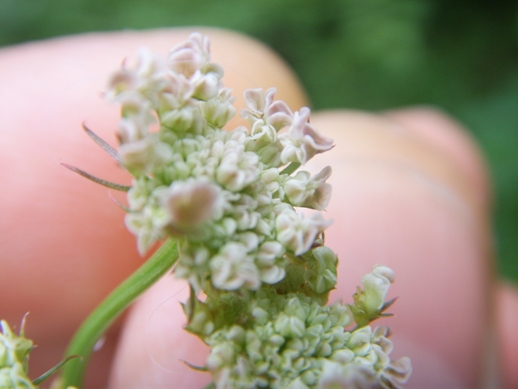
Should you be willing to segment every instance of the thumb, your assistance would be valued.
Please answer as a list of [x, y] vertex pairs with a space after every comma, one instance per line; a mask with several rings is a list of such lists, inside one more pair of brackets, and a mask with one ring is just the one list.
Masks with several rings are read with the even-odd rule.
[[170, 274], [164, 277], [138, 300], [127, 320], [120, 341], [117, 356], [114, 363], [109, 387], [113, 389], [162, 388], [170, 388], [173, 382], [175, 388], [184, 389], [204, 388], [211, 380], [208, 373], [203, 374], [189, 367], [186, 363], [198, 366], [204, 366], [209, 350], [197, 337], [187, 332], [183, 328], [186, 322], [180, 303], [187, 300], [189, 291], [186, 282], [182, 280], [177, 280]]

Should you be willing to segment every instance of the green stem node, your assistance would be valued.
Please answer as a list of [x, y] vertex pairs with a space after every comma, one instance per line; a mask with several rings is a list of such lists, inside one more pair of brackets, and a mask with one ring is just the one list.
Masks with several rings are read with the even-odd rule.
[[138, 269], [109, 295], [90, 315], [83, 323], [74, 336], [65, 354], [65, 358], [72, 355], [82, 356], [83, 362], [78, 359], [70, 360], [63, 368], [61, 378], [61, 387], [66, 389], [69, 385], [81, 388], [84, 375], [90, 356], [95, 345], [111, 324], [132, 302], [167, 272], [171, 269], [178, 258], [177, 243], [170, 238]]

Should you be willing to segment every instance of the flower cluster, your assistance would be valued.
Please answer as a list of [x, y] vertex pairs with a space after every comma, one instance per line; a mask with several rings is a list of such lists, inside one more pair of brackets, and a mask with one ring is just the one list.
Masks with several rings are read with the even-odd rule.
[[[408, 357], [392, 362], [388, 356], [392, 349], [388, 328], [380, 327], [373, 329], [369, 326], [350, 331], [343, 329], [353, 322], [349, 307], [339, 303], [329, 306], [323, 306], [304, 294], [296, 293], [280, 295], [271, 290], [262, 290], [256, 294], [242, 315], [249, 317], [248, 323], [228, 325], [212, 333], [205, 341], [212, 349], [206, 365], [220, 388], [268, 388], [277, 389], [290, 388], [294, 389], [323, 388], [378, 387], [397, 388], [407, 380], [410, 370]], [[347, 383], [356, 380], [363, 385], [353, 386]]]
[[[377, 266], [363, 281], [365, 290], [359, 288], [352, 306], [339, 303], [326, 307], [328, 294], [336, 285], [337, 256], [324, 245], [323, 232], [331, 224], [322, 214], [330, 199], [331, 187], [326, 181], [332, 173], [329, 166], [314, 176], [299, 168], [317, 154], [330, 150], [333, 146], [332, 140], [320, 134], [310, 122], [308, 107], [294, 113], [283, 101], [275, 100], [275, 89], [252, 89], [245, 92], [246, 107], [240, 115], [249, 121], [251, 127], [223, 128], [236, 113], [231, 90], [222, 86], [223, 68], [210, 61], [209, 40], [199, 34], [192, 34], [187, 41], [172, 48], [166, 61], [142, 49], [133, 61], [129, 61], [111, 78], [107, 98], [123, 105], [117, 133], [120, 145], [115, 157], [134, 177], [128, 196], [127, 227], [137, 236], [139, 249], [143, 254], [157, 241], [169, 236], [178, 240], [179, 258], [174, 274], [189, 281], [192, 297], [183, 305], [188, 321], [186, 328], [212, 347], [206, 368], [211, 372], [216, 388], [326, 388], [373, 387], [398, 388], [411, 374], [408, 359], [392, 362], [388, 356], [392, 347], [386, 329], [372, 329], [368, 324], [380, 316], [387, 306], [383, 300], [394, 277], [390, 269]], [[357, 327], [349, 332], [345, 327], [356, 323]], [[309, 209], [302, 214], [298, 208]]]
[[[318, 211], [306, 217], [295, 210], [294, 206], [323, 210], [329, 201], [332, 187], [325, 182], [332, 172], [329, 166], [313, 177], [304, 170], [292, 176], [281, 169], [288, 164], [302, 165], [316, 154], [330, 149], [333, 145], [331, 139], [321, 136], [309, 122], [309, 108], [293, 113], [284, 102], [274, 100], [275, 89], [264, 92], [260, 89], [249, 90], [244, 94], [248, 107], [241, 114], [251, 122], [251, 133], [243, 126], [228, 131], [221, 129], [235, 114], [231, 93], [221, 82], [223, 71], [219, 65], [210, 62], [208, 39], [194, 33], [188, 41], [173, 48], [167, 60], [163, 61], [142, 50], [133, 63], [127, 63], [112, 77], [107, 97], [122, 104], [122, 116], [118, 131], [119, 146], [118, 155], [119, 163], [136, 177], [128, 195], [130, 212], [126, 216], [126, 225], [138, 237], [139, 251], [144, 252], [156, 241], [172, 234], [181, 241], [179, 262], [176, 271], [176, 276], [188, 279], [197, 291], [202, 290], [204, 281], [209, 278], [215, 288], [233, 290], [244, 287], [256, 291], [262, 283], [273, 284], [284, 278], [287, 254], [301, 255], [309, 250], [316, 239], [330, 223]], [[154, 122], [158, 122], [158, 131], [151, 131]]]

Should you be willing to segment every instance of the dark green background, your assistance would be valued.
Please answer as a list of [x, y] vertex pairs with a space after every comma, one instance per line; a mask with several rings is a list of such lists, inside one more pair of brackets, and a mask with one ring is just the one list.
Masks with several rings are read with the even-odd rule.
[[0, 0], [0, 46], [59, 35], [91, 31], [193, 25], [218, 26], [242, 31], [265, 42], [281, 54], [297, 72], [310, 95], [315, 109], [343, 107], [379, 110], [413, 104], [432, 104], [441, 107], [466, 125], [480, 143], [489, 161], [496, 189], [496, 237], [501, 275], [518, 282], [518, 126], [518, 2], [513, 0], [296, 0], [168, 0]]

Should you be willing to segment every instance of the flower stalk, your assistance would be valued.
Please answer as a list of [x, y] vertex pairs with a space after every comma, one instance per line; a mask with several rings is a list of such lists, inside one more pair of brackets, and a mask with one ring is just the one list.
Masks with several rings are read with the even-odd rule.
[[64, 366], [59, 387], [64, 388], [71, 386], [81, 388], [87, 365], [95, 345], [116, 318], [139, 296], [172, 268], [178, 258], [177, 246], [175, 240], [169, 239], [138, 269], [109, 295], [90, 315], [83, 323], [74, 336], [66, 352], [66, 356], [77, 355], [81, 356], [82, 361], [77, 359], [70, 361]]

